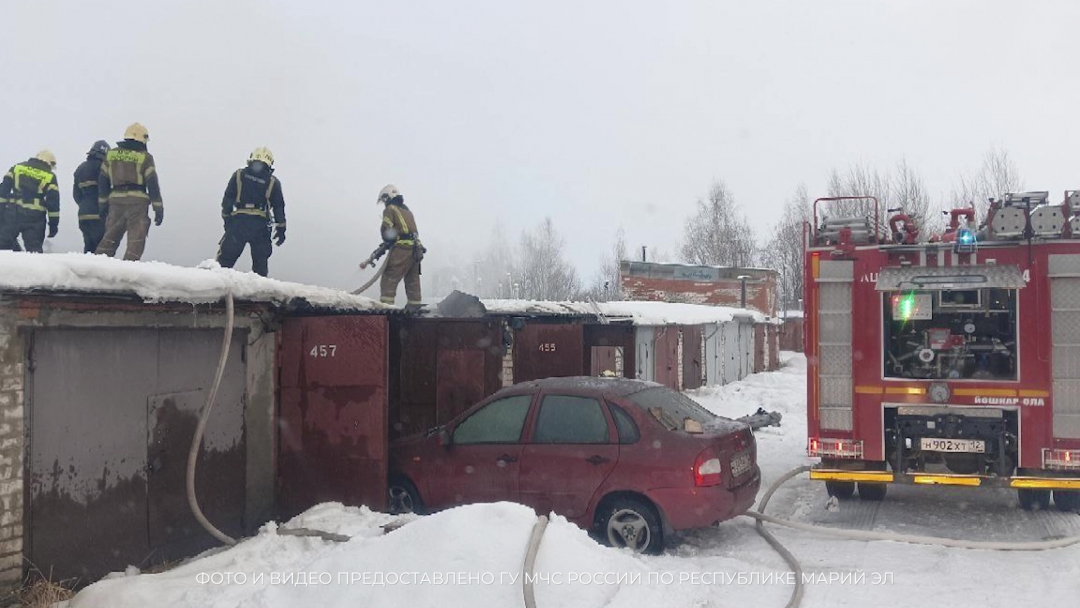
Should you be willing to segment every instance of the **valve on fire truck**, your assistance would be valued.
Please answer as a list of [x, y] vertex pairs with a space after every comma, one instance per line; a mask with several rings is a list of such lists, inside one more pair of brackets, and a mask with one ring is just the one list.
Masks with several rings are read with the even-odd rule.
[[893, 242], [900, 244], [916, 244], [919, 233], [919, 229], [915, 221], [908, 215], [903, 213], [901, 207], [897, 207], [886, 210], [890, 213], [895, 213], [889, 220], [890, 232]]

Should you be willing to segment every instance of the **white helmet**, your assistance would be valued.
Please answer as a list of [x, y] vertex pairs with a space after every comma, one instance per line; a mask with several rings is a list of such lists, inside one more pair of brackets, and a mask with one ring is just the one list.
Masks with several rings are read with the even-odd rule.
[[377, 199], [377, 204], [387, 202], [401, 195], [397, 187], [391, 184], [388, 184], [381, 190]]
[[272, 167], [274, 163], [274, 157], [271, 151], [265, 147], [258, 147], [251, 152], [248, 161], [249, 164], [256, 161], [262, 162], [269, 167]]
[[47, 150], [42, 150], [35, 155], [35, 158], [47, 164], [52, 168], [55, 169], [57, 163], [55, 155], [51, 151]]
[[139, 123], [133, 123], [127, 127], [124, 133], [124, 140], [132, 140], [144, 143], [144, 144], [148, 142], [149, 136], [146, 127]]

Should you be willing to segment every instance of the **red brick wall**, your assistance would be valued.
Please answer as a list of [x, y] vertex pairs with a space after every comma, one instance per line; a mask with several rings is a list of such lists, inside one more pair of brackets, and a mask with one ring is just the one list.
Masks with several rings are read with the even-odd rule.
[[803, 317], [790, 317], [785, 320], [782, 330], [780, 341], [780, 349], [790, 351], [802, 352], [804, 347], [803, 338]]
[[[739, 307], [741, 295], [741, 280], [722, 280], [718, 282], [693, 282], [695, 281], [629, 276], [624, 274], [620, 279], [625, 299], [640, 301], [661, 301], [723, 306]], [[746, 281], [747, 307], [771, 316], [775, 316], [775, 297], [776, 289], [774, 277]]]

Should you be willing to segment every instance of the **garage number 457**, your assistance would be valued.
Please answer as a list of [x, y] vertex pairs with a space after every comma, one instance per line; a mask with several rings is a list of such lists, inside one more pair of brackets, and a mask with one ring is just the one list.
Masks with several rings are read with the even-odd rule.
[[335, 357], [337, 345], [333, 344], [321, 344], [313, 346], [309, 353], [310, 356], [318, 358]]

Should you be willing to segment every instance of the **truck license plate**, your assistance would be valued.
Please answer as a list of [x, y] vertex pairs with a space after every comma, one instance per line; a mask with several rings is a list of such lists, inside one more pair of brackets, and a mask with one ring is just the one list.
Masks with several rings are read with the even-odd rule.
[[926, 438], [925, 437], [920, 440], [921, 449], [926, 451], [949, 452], [976, 453], [985, 453], [985, 444], [984, 440], [968, 439]]

